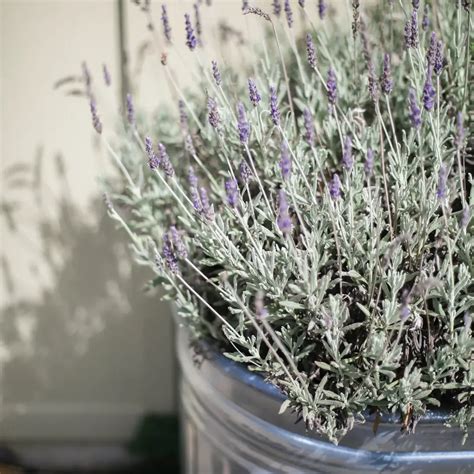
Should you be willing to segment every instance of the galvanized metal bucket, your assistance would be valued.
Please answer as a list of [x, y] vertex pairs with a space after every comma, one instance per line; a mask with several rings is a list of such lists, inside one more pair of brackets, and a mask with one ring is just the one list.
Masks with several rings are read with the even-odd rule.
[[209, 351], [200, 365], [196, 365], [189, 343], [186, 330], [181, 327], [178, 331], [178, 355], [181, 367], [181, 398], [184, 469], [185, 474], [296, 473], [371, 473], [378, 472], [415, 473], [474, 473], [474, 430], [465, 445], [461, 445], [462, 433], [458, 430], [445, 427], [446, 414], [439, 412], [431, 412], [417, 424], [416, 433], [409, 435], [401, 433], [396, 419], [383, 418], [375, 435], [370, 422], [355, 427], [337, 447], [314, 433], [307, 432], [301, 423], [295, 425], [295, 418], [291, 413], [277, 414], [284, 397], [278, 389], [264, 381], [262, 377], [231, 361], [220, 354]]

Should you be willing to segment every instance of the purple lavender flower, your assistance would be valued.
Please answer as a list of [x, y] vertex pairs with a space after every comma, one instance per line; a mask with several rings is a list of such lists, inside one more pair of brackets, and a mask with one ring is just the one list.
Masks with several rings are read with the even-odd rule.
[[185, 22], [186, 40], [186, 44], [191, 51], [195, 49], [197, 45], [197, 40], [195, 34], [194, 35], [194, 30], [191, 24], [190, 16], [186, 12], [185, 17]]
[[237, 206], [238, 202], [238, 184], [236, 180], [234, 179], [228, 179], [225, 183], [225, 187], [227, 198], [227, 203], [228, 203], [230, 207], [234, 208]]
[[128, 93], [126, 97], [127, 118], [128, 121], [131, 126], [135, 126], [135, 114], [133, 102], [132, 97], [130, 93]]
[[438, 40], [437, 45], [434, 63], [433, 68], [436, 75], [439, 76], [441, 73], [444, 67], [445, 63], [445, 59], [443, 53], [444, 46], [442, 42], [443, 41]]
[[283, 141], [281, 145], [281, 149], [280, 166], [282, 177], [286, 180], [290, 178], [292, 164], [290, 155], [288, 147], [285, 141]]
[[198, 179], [196, 175], [195, 176], [194, 168], [191, 166], [189, 166], [188, 171], [188, 182], [191, 187], [193, 187], [197, 188], [198, 184]]
[[220, 86], [222, 82], [220, 71], [218, 67], [217, 62], [213, 60], [211, 63], [212, 67], [212, 71], [213, 77], [217, 86]]
[[446, 166], [443, 164], [441, 164], [439, 171], [438, 179], [438, 183], [436, 195], [439, 200], [441, 200], [445, 198], [447, 194], [447, 177], [448, 175]]
[[217, 103], [215, 99], [209, 96], [208, 101], [208, 119], [210, 124], [213, 128], [217, 128], [220, 124], [220, 115], [218, 110]]
[[248, 81], [249, 95], [250, 100], [254, 107], [256, 107], [261, 100], [261, 97], [259, 93], [256, 85], [253, 79], [249, 79]]
[[102, 124], [100, 119], [98, 115], [96, 103], [95, 99], [91, 96], [90, 103], [90, 108], [92, 119], [92, 123], [95, 130], [98, 134], [102, 134]]
[[427, 61], [429, 66], [433, 67], [435, 63], [436, 59], [437, 45], [437, 39], [436, 34], [433, 30], [430, 37], [430, 41], [427, 53]]
[[246, 185], [249, 182], [252, 177], [252, 172], [246, 161], [243, 159], [240, 164], [239, 167], [239, 173], [242, 180]]
[[151, 138], [147, 136], [146, 138], [145, 136], [145, 148], [148, 158], [148, 163], [151, 170], [152, 170], [156, 169], [159, 165], [159, 159], [155, 153], [153, 148], [153, 144]]
[[298, 0], [298, 3], [301, 8], [305, 8], [305, 0]]
[[191, 200], [193, 204], [193, 209], [200, 214], [203, 212], [203, 208], [202, 203], [198, 190], [195, 186], [191, 186], [190, 188], [190, 192]]
[[421, 0], [412, 0], [412, 5], [415, 10], [418, 10], [419, 9], [420, 1]]
[[393, 81], [391, 71], [391, 59], [389, 54], [385, 52], [384, 56], [383, 67], [383, 72], [381, 78], [381, 87], [382, 91], [385, 95], [389, 95], [393, 89]]
[[273, 0], [272, 3], [273, 9], [273, 13], [278, 17], [280, 16], [281, 12], [281, 1], [279, 0]]
[[329, 184], [329, 192], [331, 197], [335, 200], [341, 197], [341, 182], [338, 174], [336, 172]]
[[242, 8], [241, 8], [244, 12], [249, 8], [249, 4], [248, 0], [242, 0]]
[[371, 98], [374, 102], [377, 102], [379, 98], [379, 93], [378, 84], [375, 71], [375, 67], [371, 61], [368, 66], [368, 72], [369, 70], [368, 79], [368, 88], [369, 94]]
[[279, 228], [284, 235], [288, 235], [291, 231], [292, 227], [292, 223], [291, 218], [289, 214], [289, 209], [287, 199], [284, 190], [280, 189], [279, 194], [279, 211], [277, 219], [277, 224]]
[[328, 100], [331, 110], [335, 106], [337, 99], [337, 82], [336, 75], [334, 70], [331, 66], [328, 71], [327, 88], [327, 92]]
[[307, 57], [309, 65], [314, 69], [316, 67], [317, 61], [314, 44], [313, 41], [312, 37], [310, 33], [307, 33], [306, 38], [306, 45]]
[[327, 7], [325, 0], [319, 0], [318, 3], [318, 13], [321, 20], [324, 19], [326, 13]]
[[172, 248], [170, 237], [168, 233], [163, 234], [163, 241], [162, 254], [167, 266], [171, 272], [176, 274], [179, 271], [178, 260]]
[[416, 9], [415, 8], [412, 12], [411, 19], [411, 43], [413, 48], [416, 48], [418, 45], [418, 14]]
[[428, 113], [433, 109], [435, 101], [436, 92], [433, 86], [432, 81], [432, 76], [431, 67], [428, 67], [427, 75], [423, 90], [423, 102], [424, 108]]
[[237, 107], [238, 123], [238, 129], [240, 142], [243, 144], [249, 143], [248, 142], [250, 134], [250, 125], [247, 120], [244, 106], [242, 102], [239, 102]]
[[185, 104], [183, 100], [179, 100], [179, 113], [180, 125], [183, 132], [187, 132], [189, 127], [188, 120], [188, 116], [187, 116]]
[[410, 87], [409, 94], [409, 109], [410, 113], [409, 114], [412, 127], [418, 130], [420, 127], [422, 122], [421, 119], [421, 110], [417, 102], [416, 93], [414, 89]]
[[465, 129], [463, 123], [463, 116], [461, 112], [458, 112], [456, 122], [456, 133], [454, 141], [457, 149], [460, 150], [463, 148], [465, 136]]
[[175, 226], [173, 225], [174, 226], [170, 226], [170, 230], [171, 238], [176, 254], [179, 258], [186, 259], [188, 255], [187, 249], [186, 248], [182, 239], [181, 233], [177, 230]]
[[364, 163], [364, 170], [366, 177], [370, 177], [372, 175], [374, 166], [374, 153], [372, 149], [368, 147], [367, 152], [366, 159]]
[[110, 73], [106, 64], [104, 62], [103, 67], [103, 71], [104, 81], [107, 87], [109, 87], [111, 84], [111, 77]]
[[284, 0], [284, 8], [286, 16], [288, 27], [291, 28], [293, 24], [293, 15], [291, 7], [290, 2], [289, 0]]
[[418, 45], [418, 14], [416, 9], [413, 9], [410, 17], [407, 21], [404, 31], [405, 41], [405, 45], [406, 49], [412, 48], [416, 48]]
[[167, 42], [171, 44], [171, 28], [169, 23], [169, 19], [166, 5], [162, 4], [162, 13], [161, 17], [163, 29], [163, 33]]
[[305, 133], [304, 134], [304, 138], [310, 147], [314, 146], [315, 138], [315, 134], [313, 117], [310, 110], [306, 107], [303, 112], [304, 124]]
[[342, 161], [343, 167], [349, 172], [352, 168], [353, 164], [352, 149], [352, 141], [350, 136], [346, 136], [344, 140], [344, 143]]
[[428, 4], [425, 4], [423, 17], [422, 20], [422, 27], [423, 31], [427, 31], [429, 27], [430, 23], [429, 14], [429, 8]]
[[205, 187], [201, 187], [200, 190], [200, 197], [202, 205], [202, 212], [205, 218], [211, 221], [214, 217], [214, 211], [212, 206], [210, 203], [208, 196], [207, 191]]
[[193, 6], [195, 15], [195, 25], [196, 35], [198, 39], [199, 44], [201, 44], [201, 39], [202, 31], [200, 15], [199, 7], [199, 3], [195, 3]]
[[278, 107], [278, 102], [277, 95], [275, 87], [271, 86], [270, 87], [270, 114], [273, 124], [278, 127], [280, 124], [280, 113]]
[[164, 172], [167, 177], [170, 178], [174, 176], [174, 169], [171, 163], [165, 147], [162, 143], [158, 143], [158, 154], [159, 164], [161, 168]]

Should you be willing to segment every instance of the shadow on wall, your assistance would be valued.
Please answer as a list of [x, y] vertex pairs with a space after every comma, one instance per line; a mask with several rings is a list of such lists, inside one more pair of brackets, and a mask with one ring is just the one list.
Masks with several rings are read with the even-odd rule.
[[[148, 412], [168, 412], [174, 408], [174, 364], [172, 344], [172, 322], [166, 305], [160, 302], [158, 297], [146, 298], [143, 293], [144, 284], [151, 275], [151, 270], [138, 268], [132, 261], [125, 237], [115, 227], [99, 197], [91, 200], [85, 213], [74, 204], [68, 193], [67, 175], [62, 155], [54, 156], [57, 175], [63, 190], [59, 197], [50, 196], [41, 181], [43, 154], [39, 149], [33, 173], [27, 163], [17, 164], [3, 171], [4, 193], [0, 216], [7, 239], [14, 242], [24, 238], [25, 246], [16, 244], [14, 249], [25, 248], [25, 255], [8, 253], [8, 241], [1, 257], [1, 278], [4, 282], [6, 296], [0, 316], [0, 367], [4, 369], [1, 382], [0, 433], [3, 440], [46, 438], [63, 440], [73, 439], [130, 440], [141, 416]], [[37, 296], [25, 296], [25, 283], [35, 286]], [[26, 207], [35, 218], [25, 224], [21, 216]], [[27, 269], [19, 278], [17, 265]]]

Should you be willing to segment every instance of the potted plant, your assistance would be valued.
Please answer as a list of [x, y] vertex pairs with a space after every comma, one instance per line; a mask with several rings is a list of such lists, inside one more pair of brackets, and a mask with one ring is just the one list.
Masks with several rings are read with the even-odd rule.
[[[469, 2], [387, 2], [363, 11], [358, 1], [352, 1], [352, 24], [347, 34], [338, 29], [328, 34], [326, 2], [318, 1], [319, 19], [306, 3], [274, 2], [269, 12], [243, 4], [249, 23], [269, 28], [265, 49], [251, 74], [222, 70], [217, 62], [202, 67], [202, 95], [188, 96], [177, 84], [169, 64], [174, 52], [166, 7], [162, 11], [162, 31], [169, 47], [160, 58], [175, 92], [180, 96], [179, 117], [165, 116], [152, 129], [136, 118], [131, 96], [127, 98], [128, 143], [112, 153], [125, 178], [125, 187], [106, 196], [109, 213], [128, 233], [138, 262], [151, 266], [157, 275], [151, 285], [162, 285], [176, 304], [180, 329], [178, 350], [183, 370], [182, 397], [188, 472], [378, 472], [389, 468], [398, 472], [469, 472], [474, 469], [473, 418], [474, 376], [471, 310], [474, 305], [471, 159], [467, 118], [472, 106], [469, 88], [471, 17]], [[185, 15], [186, 44], [190, 55], [199, 55], [199, 25]], [[307, 34], [298, 42], [292, 28], [296, 7], [300, 10]], [[93, 126], [105, 138], [96, 102], [90, 92]]]

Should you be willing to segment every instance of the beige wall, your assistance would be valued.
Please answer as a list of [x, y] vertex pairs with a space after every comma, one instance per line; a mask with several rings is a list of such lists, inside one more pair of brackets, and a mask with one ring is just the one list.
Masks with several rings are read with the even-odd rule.
[[[80, 72], [80, 62], [85, 59], [96, 76], [96, 84], [101, 84], [100, 69], [104, 61], [110, 66], [114, 81], [113, 91], [100, 86], [97, 92], [106, 135], [113, 126], [113, 116], [118, 90], [118, 60], [115, 2], [103, 0], [62, 0], [52, 1], [0, 0], [1, 32], [1, 160], [0, 219], [2, 268], [0, 272], [0, 439], [26, 440], [31, 439], [123, 439], [130, 436], [139, 417], [148, 410], [168, 412], [176, 408], [175, 379], [176, 370], [172, 352], [172, 329], [169, 308], [156, 297], [145, 298], [141, 290], [149, 274], [132, 265], [124, 236], [113, 228], [100, 200], [97, 177], [113, 170], [91, 129], [88, 106], [83, 99], [52, 89], [58, 78]], [[257, 18], [241, 16], [241, 1], [216, 1], [212, 9], [202, 7], [207, 49], [198, 55], [204, 65], [215, 57], [221, 62], [240, 62], [250, 51], [224, 47], [217, 40], [215, 24], [221, 17], [255, 41], [262, 42]], [[172, 98], [161, 66], [154, 56], [147, 56], [140, 74], [134, 77], [135, 98], [144, 109], [151, 110]], [[183, 13], [192, 9], [192, 1], [175, 1], [168, 2], [173, 31], [178, 37], [179, 49], [170, 51], [169, 66], [177, 72], [181, 86], [192, 84], [190, 68], [197, 61], [183, 45]], [[150, 38], [143, 15], [131, 1], [125, 0], [132, 72], [136, 70], [138, 49]], [[153, 2], [155, 19], [158, 23], [160, 3]], [[269, 8], [269, 1], [251, 3]]]

